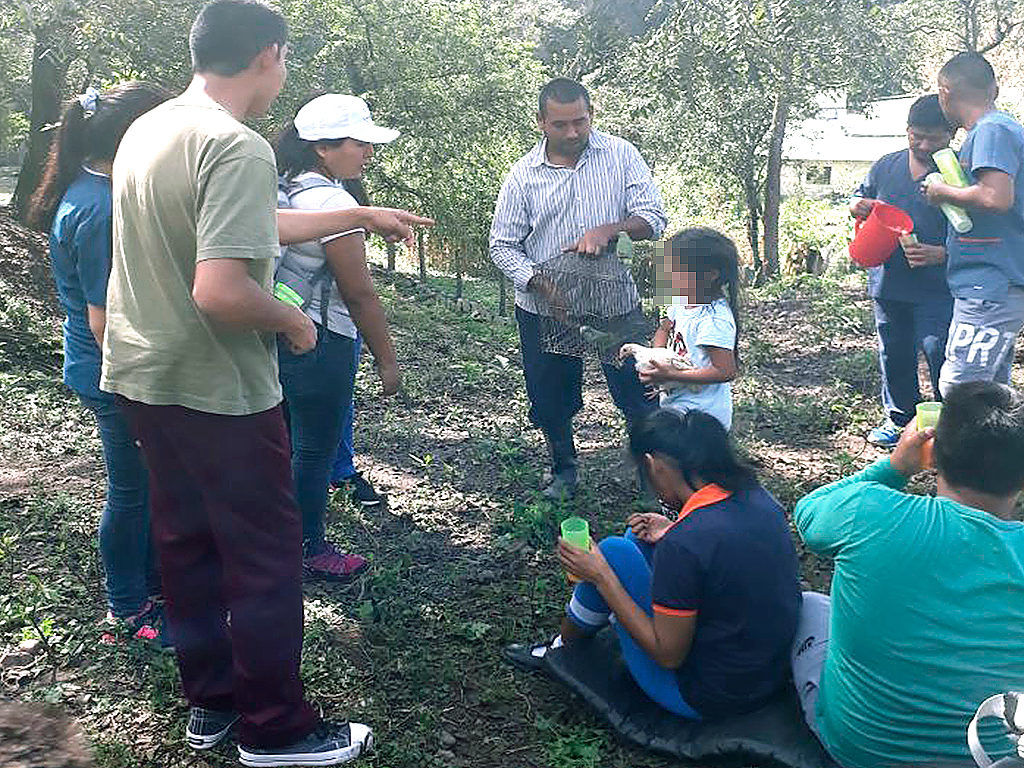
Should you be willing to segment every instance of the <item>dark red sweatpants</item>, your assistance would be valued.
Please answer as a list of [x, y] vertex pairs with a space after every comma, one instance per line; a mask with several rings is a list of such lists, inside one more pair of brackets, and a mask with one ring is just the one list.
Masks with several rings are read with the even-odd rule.
[[301, 520], [294, 498], [290, 466], [290, 449], [280, 407], [248, 416], [215, 415], [177, 406], [153, 406], [117, 398], [134, 429], [149, 469], [152, 529], [159, 554], [171, 634], [176, 649], [184, 691], [191, 705], [224, 711], [235, 710], [242, 716], [238, 739], [248, 747], [273, 748], [294, 742], [312, 731], [318, 718], [304, 698], [299, 672], [303, 635], [303, 608], [301, 586]]

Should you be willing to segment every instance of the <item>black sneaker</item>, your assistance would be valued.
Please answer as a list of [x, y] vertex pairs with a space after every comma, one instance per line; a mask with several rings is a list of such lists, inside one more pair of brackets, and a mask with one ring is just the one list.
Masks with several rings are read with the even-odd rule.
[[368, 726], [357, 723], [338, 723], [322, 722], [310, 735], [299, 741], [285, 747], [274, 749], [249, 748], [239, 744], [238, 748], [241, 764], [248, 766], [313, 766], [336, 765], [350, 761], [369, 751], [373, 745], [372, 731]]
[[234, 712], [226, 712], [211, 710], [194, 706], [190, 708], [190, 715], [186, 730], [186, 739], [189, 746], [198, 750], [209, 750], [225, 739], [240, 717]]
[[378, 493], [367, 479], [366, 480], [361, 473], [357, 472], [344, 481], [352, 488], [351, 497], [354, 502], [368, 507], [380, 505], [384, 500], [384, 496]]

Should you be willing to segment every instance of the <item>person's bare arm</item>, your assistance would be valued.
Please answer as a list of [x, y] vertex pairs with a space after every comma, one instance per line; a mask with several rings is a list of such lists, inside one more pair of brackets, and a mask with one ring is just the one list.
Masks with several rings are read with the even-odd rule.
[[977, 183], [967, 187], [956, 187], [937, 181], [926, 185], [925, 192], [929, 202], [933, 204], [950, 203], [964, 208], [980, 210], [995, 213], [1005, 213], [1012, 207], [1015, 193], [1013, 177], [1003, 171], [994, 169], [980, 169], [975, 172]]
[[711, 384], [732, 381], [737, 375], [736, 359], [733, 350], [716, 347], [706, 346], [712, 364], [700, 368], [680, 369], [667, 362], [651, 361], [652, 370], [638, 371], [638, 379], [645, 384], [657, 384], [668, 382], [695, 384]]
[[352, 207], [341, 209], [315, 210], [277, 209], [278, 234], [280, 243], [285, 245], [319, 239], [339, 232], [360, 228], [382, 235], [389, 242], [404, 242], [411, 246], [414, 236], [412, 226], [433, 226], [433, 220], [403, 210], [377, 207]]
[[669, 340], [672, 327], [672, 322], [666, 318], [661, 320], [657, 329], [651, 340], [650, 347], [667, 347]]
[[385, 395], [395, 394], [400, 386], [400, 375], [393, 343], [388, 330], [385, 313], [374, 287], [365, 259], [364, 236], [360, 233], [351, 233], [325, 243], [324, 251], [339, 290], [352, 318], [373, 354], [383, 386]]
[[91, 304], [87, 304], [87, 316], [88, 324], [93, 335], [97, 342], [98, 346], [102, 349], [105, 330], [105, 308], [97, 306]]
[[193, 281], [192, 296], [196, 305], [203, 314], [221, 323], [254, 330], [278, 332], [285, 336], [296, 354], [308, 351], [316, 345], [316, 333], [314, 324], [299, 308], [277, 300], [262, 288], [249, 274], [247, 259], [213, 258], [197, 261]]

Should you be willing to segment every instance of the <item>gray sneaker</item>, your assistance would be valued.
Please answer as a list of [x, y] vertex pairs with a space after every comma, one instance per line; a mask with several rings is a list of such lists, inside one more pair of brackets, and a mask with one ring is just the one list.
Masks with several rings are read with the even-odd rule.
[[303, 739], [285, 747], [273, 749], [262, 749], [249, 747], [239, 744], [238, 749], [241, 763], [246, 766], [318, 766], [337, 765], [353, 760], [372, 749], [373, 741], [372, 731], [368, 726], [354, 722], [340, 723], [322, 722], [313, 732]]
[[575, 468], [570, 468], [551, 474], [550, 478], [543, 488], [541, 492], [544, 497], [553, 500], [568, 500], [573, 498], [578, 485], [577, 472]]

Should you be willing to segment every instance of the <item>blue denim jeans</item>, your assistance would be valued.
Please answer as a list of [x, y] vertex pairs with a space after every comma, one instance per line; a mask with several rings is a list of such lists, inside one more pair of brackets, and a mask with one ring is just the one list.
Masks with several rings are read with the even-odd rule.
[[[343, 415], [341, 435], [337, 447], [337, 452], [331, 472], [331, 482], [338, 484], [357, 474], [354, 464], [354, 396], [344, 411]], [[361, 357], [362, 337], [357, 334], [354, 344], [354, 368], [357, 372]]]
[[160, 592], [150, 529], [148, 491], [148, 475], [142, 455], [129, 425], [113, 399], [96, 398], [79, 395], [80, 402], [95, 415], [101, 439], [107, 475], [107, 493], [99, 528], [100, 554], [106, 576], [106, 586], [109, 608], [115, 616], [123, 618], [137, 613], [149, 596]]
[[291, 454], [296, 500], [302, 515], [303, 538], [307, 554], [315, 554], [323, 549], [328, 483], [342, 428], [344, 414], [352, 401], [355, 373], [354, 340], [317, 326], [318, 340], [316, 347], [306, 354], [296, 356], [279, 344], [279, 360], [280, 378], [286, 403], [291, 442]]
[[[516, 306], [516, 317], [520, 335], [525, 383], [530, 403], [529, 419], [534, 426], [555, 431], [564, 427], [583, 406], [582, 393], [583, 359], [547, 352], [542, 347], [540, 317]], [[658, 402], [647, 397], [645, 386], [639, 382], [632, 358], [618, 367], [608, 364], [601, 364], [611, 398], [630, 425], [658, 408]]]
[[939, 400], [939, 379], [954, 303], [948, 295], [930, 302], [916, 303], [876, 299], [873, 303], [879, 346], [882, 404], [887, 416], [899, 427], [906, 426], [915, 415], [917, 403], [921, 400], [918, 381], [918, 350], [923, 351], [928, 364], [932, 390]]
[[[616, 622], [614, 628], [618, 638], [624, 662], [635, 681], [650, 698], [665, 709], [684, 718], [700, 719], [700, 714], [683, 699], [676, 673], [661, 666], [643, 650], [623, 626]], [[636, 538], [630, 530], [623, 536], [607, 537], [597, 545], [628, 594], [643, 611], [652, 616], [651, 580], [654, 546]], [[587, 633], [595, 633], [609, 622], [609, 607], [594, 585], [587, 582], [581, 582], [576, 586], [566, 610], [568, 618]]]

